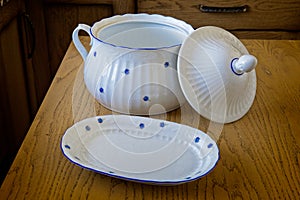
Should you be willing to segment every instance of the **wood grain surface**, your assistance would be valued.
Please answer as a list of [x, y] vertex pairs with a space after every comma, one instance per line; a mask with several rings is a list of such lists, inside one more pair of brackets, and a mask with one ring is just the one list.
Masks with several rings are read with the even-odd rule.
[[[138, 5], [137, 6], [138, 12], [153, 13], [157, 13], [181, 19], [192, 25], [195, 28], [210, 25], [219, 26], [231, 31], [235, 31], [235, 33], [239, 38], [250, 39], [300, 39], [300, 0], [288, 0], [284, 1], [278, 0], [259, 0], [255, 1], [241, 0], [188, 0], [190, 1], [182, 0], [137, 0]], [[228, 8], [243, 6], [247, 6], [247, 11], [240, 13], [230, 13], [226, 12], [222, 13], [218, 13], [200, 12], [200, 5], [211, 7]]]
[[[288, 0], [284, 1], [278, 0], [267, 1], [263, 0], [252, 1], [240, 0], [201, 0], [203, 1], [193, 0], [188, 1], [184, 0], [138, 0], [138, 12], [156, 13], [160, 13], [168, 16], [179, 17], [196, 27], [207, 25], [211, 25], [222, 26], [230, 30], [237, 29], [259, 29], [268, 30], [272, 29], [299, 30], [300, 28], [299, 14], [300, 2], [297, 0]], [[206, 13], [199, 10], [200, 5], [212, 7], [218, 7], [222, 8], [227, 7], [236, 7], [245, 5], [248, 6], [247, 11], [243, 13]]]
[[[86, 90], [82, 77], [82, 59], [72, 43], [69, 48], [50, 88], [7, 176], [0, 189], [0, 199], [161, 199], [299, 199], [300, 193], [300, 171], [299, 167], [300, 153], [300, 127], [299, 123], [300, 111], [300, 41], [252, 40], [243, 40], [248, 50], [258, 58], [259, 63], [256, 70], [257, 76], [257, 94], [253, 105], [247, 115], [238, 121], [224, 126], [217, 142], [220, 150], [220, 159], [214, 170], [206, 176], [200, 179], [189, 183], [176, 186], [158, 186], [135, 183], [112, 178], [81, 168], [70, 162], [63, 155], [60, 148], [60, 142], [65, 130], [75, 122], [89, 116], [97, 114], [112, 114], [110, 111], [97, 104]], [[191, 112], [187, 121], [198, 121], [199, 128], [206, 130], [210, 123]], [[182, 110], [180, 109], [158, 117], [180, 122]], [[84, 38], [87, 44], [88, 39]]]

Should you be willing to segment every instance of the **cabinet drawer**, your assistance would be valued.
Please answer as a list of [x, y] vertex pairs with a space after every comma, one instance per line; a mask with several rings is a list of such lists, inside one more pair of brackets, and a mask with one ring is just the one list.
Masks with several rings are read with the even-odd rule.
[[[138, 0], [138, 12], [155, 13], [171, 16], [181, 19], [192, 25], [195, 28], [207, 25], [213, 25], [222, 27], [231, 30], [267, 30], [300, 31], [300, 0], [288, 0], [284, 1], [280, 0], [260, 0], [256, 1], [244, 0], [231, 0], [227, 1], [223, 0], [165, 0]], [[211, 7], [224, 8], [233, 8], [243, 6], [247, 7], [246, 11], [237, 13], [231, 12], [232, 11], [236, 11], [236, 9], [207, 9], [210, 11], [226, 11], [214, 13], [200, 11], [200, 5]]]

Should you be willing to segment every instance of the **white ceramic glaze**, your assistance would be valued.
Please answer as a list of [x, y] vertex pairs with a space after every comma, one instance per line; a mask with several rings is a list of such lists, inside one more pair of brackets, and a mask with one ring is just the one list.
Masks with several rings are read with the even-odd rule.
[[242, 75], [243, 73], [250, 72], [256, 67], [257, 63], [257, 58], [252, 55], [242, 55], [241, 57], [237, 59], [233, 59], [232, 64], [232, 68], [233, 72], [237, 74], [238, 75]]
[[219, 151], [215, 142], [207, 135], [201, 131], [187, 126], [167, 121], [142, 117], [118, 115], [109, 115], [105, 116], [99, 116], [83, 120], [75, 124], [66, 131], [61, 142], [61, 147], [64, 154], [70, 161], [82, 167], [107, 175], [114, 177], [132, 181], [154, 184], [171, 185], [183, 183], [195, 180], [208, 174], [215, 166], [219, 158]]
[[201, 115], [213, 121], [224, 123], [234, 122], [244, 116], [248, 111], [253, 103], [256, 91], [256, 76], [254, 68], [257, 63], [256, 57], [250, 55], [244, 45], [234, 35], [219, 27], [208, 26], [202, 27], [194, 31], [183, 43], [179, 53], [178, 64], [178, 72], [180, 85], [187, 100], [194, 109]]
[[[167, 112], [179, 107], [185, 100], [179, 85], [177, 74], [177, 62], [178, 52], [181, 44], [185, 39], [194, 29], [189, 25], [182, 21], [170, 17], [166, 17], [159, 15], [137, 14], [128, 14], [120, 16], [116, 16], [102, 20], [96, 23], [91, 27], [84, 24], [79, 24], [77, 28], [73, 31], [73, 41], [84, 61], [84, 77], [87, 88], [92, 95], [104, 106], [115, 111], [128, 114], [144, 115], [148, 115], [151, 108], [155, 105], [160, 105], [164, 107], [163, 111]], [[91, 48], [88, 53], [77, 36], [80, 30], [87, 32], [91, 39]], [[157, 114], [161, 113], [162, 109], [157, 110], [153, 109], [151, 114]]]

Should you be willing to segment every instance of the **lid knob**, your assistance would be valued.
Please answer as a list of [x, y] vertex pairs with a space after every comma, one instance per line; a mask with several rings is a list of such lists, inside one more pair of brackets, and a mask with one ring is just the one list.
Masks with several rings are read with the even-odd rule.
[[257, 64], [257, 60], [255, 56], [251, 55], [244, 55], [239, 58], [236, 58], [232, 60], [231, 65], [232, 71], [237, 75], [242, 75], [243, 73], [252, 71], [256, 66]]

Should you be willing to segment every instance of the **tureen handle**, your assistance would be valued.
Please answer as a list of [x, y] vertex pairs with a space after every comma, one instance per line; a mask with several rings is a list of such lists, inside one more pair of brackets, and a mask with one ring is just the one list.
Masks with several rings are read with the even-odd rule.
[[91, 27], [87, 25], [83, 24], [79, 24], [74, 30], [72, 35], [72, 39], [74, 43], [75, 46], [79, 52], [85, 62], [85, 60], [88, 54], [87, 50], [85, 48], [81, 42], [78, 36], [79, 31], [82, 30], [86, 32], [87, 32], [90, 37], [91, 41], [90, 46], [92, 43], [92, 37], [90, 33], [90, 29]]
[[234, 73], [238, 75], [242, 75], [243, 73], [252, 71], [256, 66], [257, 64], [257, 60], [255, 56], [251, 55], [244, 55], [239, 58], [236, 58], [232, 60], [231, 64], [231, 68]]

